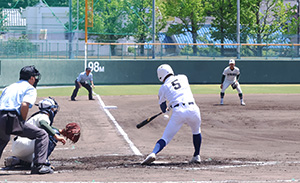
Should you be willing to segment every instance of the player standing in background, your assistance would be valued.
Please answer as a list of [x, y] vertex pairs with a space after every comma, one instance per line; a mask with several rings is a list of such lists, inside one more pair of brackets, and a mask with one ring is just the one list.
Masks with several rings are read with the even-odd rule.
[[37, 96], [37, 92], [35, 87], [40, 79], [40, 74], [38, 70], [33, 66], [26, 66], [21, 69], [19, 81], [15, 83], [10, 85], [4, 89], [0, 97], [0, 158], [2, 154], [4, 149], [8, 143], [10, 139], [10, 135], [12, 134], [31, 139], [35, 139], [33, 166], [32, 165], [31, 172], [33, 174], [44, 174], [53, 173], [51, 167], [46, 164], [48, 146], [49, 140], [46, 131], [33, 125], [24, 123], [25, 119], [26, 120], [29, 109], [34, 105]]
[[[173, 109], [171, 117], [164, 131], [162, 138], [158, 140], [152, 152], [146, 158], [141, 164], [144, 165], [148, 165], [152, 163], [156, 158], [156, 154], [160, 152], [172, 139], [179, 130], [184, 123], [188, 124], [190, 126], [193, 136], [193, 143], [195, 151], [194, 152], [193, 157], [190, 162], [193, 163], [201, 163], [200, 152], [200, 148], [202, 139], [201, 132], [201, 120], [200, 109], [196, 104], [192, 93], [189, 85], [188, 78], [184, 75], [175, 75], [171, 67], [167, 64], [163, 64], [158, 67], [157, 71], [158, 79], [164, 84], [160, 87], [158, 96], [160, 107], [163, 113], [164, 113], [170, 108]], [[167, 107], [167, 100], [169, 107]]]
[[240, 85], [238, 81], [240, 75], [240, 71], [238, 67], [235, 67], [235, 61], [234, 59], [230, 59], [229, 62], [229, 66], [224, 69], [222, 77], [222, 83], [220, 87], [221, 88], [220, 97], [221, 99], [220, 104], [223, 105], [223, 101], [225, 93], [225, 90], [231, 85], [233, 89], [237, 89], [240, 100], [241, 105], [245, 106], [245, 101], [244, 103], [242, 91]]
[[[53, 98], [49, 97], [44, 99], [40, 101], [38, 105], [40, 110], [34, 114], [24, 123], [32, 125], [36, 127], [44, 129], [49, 135], [49, 142], [47, 156], [47, 163], [50, 167], [50, 163], [48, 158], [56, 146], [56, 142], [60, 141], [64, 144], [66, 143], [65, 139], [62, 137], [60, 135], [61, 130], [52, 127], [55, 115], [58, 113], [59, 107], [57, 103]], [[17, 165], [25, 166], [26, 167], [31, 165], [34, 155], [34, 147], [35, 141], [25, 137], [16, 136], [12, 143], [12, 156], [6, 158], [4, 162], [5, 166], [11, 168]]]
[[[94, 88], [95, 88], [93, 81], [93, 76], [91, 72], [91, 68], [87, 67], [85, 71], [86, 72], [81, 72], [75, 81], [75, 89], [73, 91], [71, 98], [72, 102], [73, 100], [74, 102], [77, 95], [79, 89], [82, 86], [88, 90], [89, 94], [89, 100], [94, 100], [92, 96], [92, 91], [92, 87]], [[89, 80], [91, 84], [93, 86], [91, 87], [88, 83]]]

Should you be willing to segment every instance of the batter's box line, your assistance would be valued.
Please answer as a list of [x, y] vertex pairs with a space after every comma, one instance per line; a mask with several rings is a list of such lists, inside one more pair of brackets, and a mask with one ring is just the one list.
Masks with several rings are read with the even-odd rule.
[[141, 156], [142, 154], [134, 144], [129, 138], [125, 131], [122, 128], [118, 123], [113, 116], [105, 106], [106, 106], [102, 99], [101, 99], [100, 95], [96, 94], [93, 90], [93, 93], [97, 98], [99, 102], [100, 105], [106, 114], [110, 119], [113, 123], [119, 132], [123, 137], [124, 139], [129, 145], [132, 151], [135, 155], [139, 155]]
[[283, 164], [289, 164], [287, 165], [294, 164], [300, 164], [300, 161], [239, 161], [235, 160], [230, 162], [237, 165], [209, 165], [205, 167], [198, 167], [184, 168], [182, 169], [193, 170], [206, 170], [221, 169], [236, 168], [247, 167], [264, 166], [269, 166]]
[[[149, 183], [231, 183], [235, 182], [244, 183], [262, 183], [279, 182], [299, 182], [300, 180], [300, 179], [288, 179], [284, 180], [265, 180], [261, 181], [253, 180], [231, 180], [213, 181], [214, 180], [208, 181], [171, 181], [153, 182], [146, 182]], [[44, 181], [34, 181], [34, 183], [70, 183], [70, 182], [62, 181], [48, 181], [50, 182]], [[23, 181], [5, 181], [8, 183], [31, 183], [33, 182]], [[92, 183], [117, 183], [115, 182], [100, 182], [92, 181]], [[120, 183], [140, 183], [142, 182], [138, 182], [134, 181], [136, 182], [117, 182]], [[72, 182], [73, 183], [91, 183], [91, 181], [87, 182], [82, 182], [82, 181], [80, 182]]]
[[[156, 168], [166, 169], [164, 168], [170, 169], [170, 168], [174, 169], [189, 170], [208, 170], [225, 169], [234, 168], [251, 167], [266, 166], [270, 166], [282, 164], [288, 164], [286, 165], [296, 164], [300, 164], [300, 161], [242, 161], [235, 160], [231, 161], [225, 161], [224, 164], [229, 164], [227, 165], [212, 165], [206, 164], [204, 163], [208, 163], [211, 161], [203, 161], [203, 163], [199, 165], [202, 167], [190, 167], [174, 166], [174, 163], [173, 163], [169, 161], [157, 161], [153, 163], [154, 164], [147, 166], [150, 168], [152, 167], [158, 169]], [[187, 162], [183, 162], [180, 164], [190, 164]]]

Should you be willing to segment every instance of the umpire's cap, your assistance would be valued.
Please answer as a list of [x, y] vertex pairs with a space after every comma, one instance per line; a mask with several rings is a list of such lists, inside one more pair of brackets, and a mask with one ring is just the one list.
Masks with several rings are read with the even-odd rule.
[[36, 76], [36, 80], [40, 80], [41, 75], [40, 74], [38, 70], [36, 69], [34, 65], [30, 65], [32, 66], [26, 66], [21, 69], [20, 74], [20, 78], [18, 79], [23, 80], [28, 80], [32, 77], [30, 76]]

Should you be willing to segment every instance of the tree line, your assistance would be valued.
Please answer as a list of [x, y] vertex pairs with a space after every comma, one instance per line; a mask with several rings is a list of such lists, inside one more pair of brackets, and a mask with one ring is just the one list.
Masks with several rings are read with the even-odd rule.
[[[227, 39], [237, 43], [237, 0], [155, 0], [155, 10], [156, 32], [163, 32], [170, 36], [187, 32], [191, 33], [194, 44], [199, 40], [209, 43], [207, 39], [199, 37], [197, 31], [205, 25], [207, 17], [211, 17], [212, 21], [210, 28], [211, 39], [220, 41], [222, 44]], [[121, 38], [126, 38], [133, 37], [139, 43], [144, 43], [152, 41], [152, 0], [93, 0], [93, 27], [88, 28], [89, 38], [93, 39], [97, 42], [116, 42]], [[270, 42], [274, 39], [274, 33], [279, 32], [285, 35], [293, 35], [298, 34], [299, 27], [299, 23], [297, 11], [297, 5], [292, 5], [281, 0], [240, 0], [240, 27], [241, 25], [240, 37], [241, 43], [246, 43], [250, 34], [257, 43]], [[1, 0], [0, 4], [0, 8], [10, 8], [14, 3], [18, 2], [16, 8], [32, 6], [41, 1], [46, 3], [50, 6], [68, 6], [69, 2], [65, 0]], [[77, 22], [79, 22], [78, 29], [84, 31], [85, 0], [72, 0], [72, 14], [73, 20], [72, 24], [73, 30], [77, 30]], [[250, 47], [249, 45], [248, 50], [254, 52], [255, 55], [261, 56], [263, 51], [263, 47]], [[199, 51], [197, 46], [193, 46], [191, 51], [195, 54]], [[144, 51], [144, 47], [141, 48], [141, 55]], [[77, 9], [77, 2], [79, 2], [79, 9]], [[221, 48], [221, 51], [225, 48]]]

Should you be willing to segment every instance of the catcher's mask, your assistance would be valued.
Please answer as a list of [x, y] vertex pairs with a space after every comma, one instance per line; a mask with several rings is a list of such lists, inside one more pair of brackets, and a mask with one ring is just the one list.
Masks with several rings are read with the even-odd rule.
[[161, 82], [164, 82], [165, 78], [169, 75], [174, 75], [174, 73], [170, 65], [166, 64], [163, 64], [159, 66], [157, 70], [157, 74], [158, 78]]
[[54, 98], [50, 97], [44, 99], [39, 102], [38, 106], [40, 110], [40, 111], [44, 111], [48, 113], [49, 115], [49, 117], [51, 122], [50, 126], [51, 124], [52, 126], [53, 120], [56, 114], [59, 110], [59, 106], [57, 102], [56, 102]]

